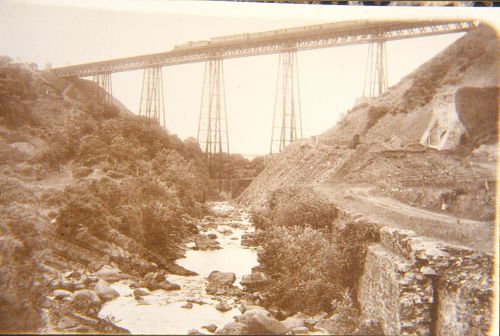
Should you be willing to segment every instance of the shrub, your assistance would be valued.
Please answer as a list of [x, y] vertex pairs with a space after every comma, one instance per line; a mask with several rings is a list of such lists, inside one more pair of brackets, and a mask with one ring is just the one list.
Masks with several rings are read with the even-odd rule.
[[386, 114], [390, 111], [389, 110], [386, 106], [378, 106], [374, 105], [369, 107], [368, 114], [367, 113], [368, 119], [365, 127], [365, 131], [369, 130], [372, 127], [377, 123], [379, 119], [380, 119]]
[[271, 197], [268, 203], [270, 213], [269, 218], [272, 224], [278, 226], [303, 226], [308, 225], [314, 228], [329, 229], [333, 221], [337, 215], [337, 208], [325, 198], [317, 193], [310, 187], [295, 186], [279, 189], [272, 193]]
[[324, 232], [310, 227], [296, 226], [292, 227], [274, 226], [260, 234], [262, 249], [259, 253], [259, 260], [271, 280], [265, 287], [263, 291], [268, 302], [289, 311], [295, 312], [302, 311], [312, 314], [322, 311], [331, 310], [331, 302], [333, 298], [338, 298], [342, 288], [337, 280], [338, 264], [338, 252], [333, 244], [332, 245]]
[[355, 295], [358, 281], [361, 276], [363, 271], [367, 248], [368, 244], [379, 240], [379, 226], [374, 224], [359, 222], [349, 222], [341, 227], [335, 227], [333, 232], [331, 244], [336, 246], [338, 253], [338, 271], [336, 275], [336, 279], [344, 288], [348, 288], [352, 290]]

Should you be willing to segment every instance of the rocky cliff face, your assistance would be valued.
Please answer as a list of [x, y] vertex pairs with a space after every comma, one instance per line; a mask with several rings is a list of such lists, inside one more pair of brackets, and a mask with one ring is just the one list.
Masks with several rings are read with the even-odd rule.
[[431, 335], [462, 334], [486, 334], [491, 326], [491, 310], [493, 302], [492, 277], [492, 257], [466, 249], [453, 246], [418, 237], [412, 231], [392, 229], [385, 227], [380, 230], [380, 241], [368, 247], [364, 270], [359, 284], [358, 299], [365, 317], [379, 322], [386, 334], [398, 335], [405, 334]]

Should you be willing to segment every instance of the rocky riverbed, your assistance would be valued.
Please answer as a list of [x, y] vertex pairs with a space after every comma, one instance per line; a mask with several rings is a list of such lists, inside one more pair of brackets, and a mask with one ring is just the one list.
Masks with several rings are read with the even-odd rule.
[[257, 257], [255, 248], [241, 245], [241, 236], [251, 234], [253, 230], [247, 214], [238, 210], [226, 203], [212, 203], [213, 216], [207, 216], [198, 223], [199, 234], [195, 237], [194, 241], [187, 244], [185, 256], [176, 263], [198, 275], [186, 276], [158, 274], [147, 276], [142, 280], [124, 279], [111, 284], [111, 288], [120, 295], [104, 304], [99, 314], [101, 318], [107, 319], [135, 334], [185, 334], [194, 329], [208, 333], [213, 332], [219, 327], [233, 321], [233, 316], [239, 313], [238, 307], [244, 294], [240, 283], [244, 275], [251, 273], [252, 267], [257, 266]]
[[[52, 284], [54, 289], [48, 300], [61, 306], [61, 313], [54, 318], [54, 308], [50, 314], [50, 321], [58, 321], [45, 332], [89, 332], [96, 331], [117, 333], [130, 332], [134, 334], [329, 334], [335, 324], [335, 316], [329, 317], [323, 313], [312, 317], [301, 313], [293, 315], [275, 309], [262, 307], [263, 299], [258, 287], [268, 280], [257, 260], [257, 249], [254, 229], [250, 222], [248, 214], [225, 202], [211, 203], [212, 215], [204, 218], [197, 223], [199, 233], [187, 244], [184, 258], [176, 260], [182, 275], [169, 274], [163, 270], [147, 274], [143, 277], [137, 277], [121, 272], [115, 263], [101, 266], [94, 272], [73, 272], [61, 275], [61, 279]], [[68, 314], [74, 308], [81, 313]]]

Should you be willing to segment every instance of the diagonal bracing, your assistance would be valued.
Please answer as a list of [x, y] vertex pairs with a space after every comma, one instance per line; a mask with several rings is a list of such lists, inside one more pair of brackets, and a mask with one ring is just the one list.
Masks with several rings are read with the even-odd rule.
[[220, 58], [212, 58], [205, 63], [203, 87], [197, 138], [201, 148], [206, 154], [209, 166], [209, 173], [211, 178], [216, 178], [221, 174], [222, 164], [221, 158], [224, 153], [229, 154], [229, 146], [228, 131], [227, 114], [225, 96], [223, 60]]
[[363, 97], [376, 97], [382, 95], [387, 90], [388, 86], [387, 64], [386, 49], [386, 41], [379, 41], [374, 43], [370, 43], [368, 46], [368, 53], [366, 65], [363, 92]]
[[93, 76], [93, 81], [99, 85], [102, 89], [97, 91], [97, 98], [100, 103], [113, 104], [112, 87], [111, 72], [106, 72], [108, 73], [103, 73], [97, 74]]
[[166, 129], [166, 122], [164, 98], [162, 67], [158, 66], [144, 69], [143, 74], [143, 78], [139, 111], [139, 115], [155, 119], [156, 121]]
[[290, 143], [298, 139], [302, 138], [302, 124], [299, 85], [297, 57], [297, 53], [294, 48], [293, 50], [283, 50], [279, 55], [279, 64], [276, 89], [275, 101], [270, 149], [270, 153], [276, 153], [280, 152]]

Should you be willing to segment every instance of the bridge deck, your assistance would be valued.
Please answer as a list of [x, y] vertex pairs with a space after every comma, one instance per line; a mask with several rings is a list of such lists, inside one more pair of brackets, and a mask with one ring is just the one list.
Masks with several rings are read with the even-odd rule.
[[70, 66], [51, 69], [53, 73], [60, 77], [85, 77], [105, 73], [121, 72], [141, 69], [158, 66], [168, 66], [205, 61], [214, 58], [220, 58], [225, 59], [270, 54], [289, 49], [304, 50], [339, 46], [381, 41], [386, 41], [467, 31], [475, 27], [477, 23], [469, 20], [436, 20], [374, 21], [364, 20], [362, 21], [350, 21], [330, 23], [253, 33], [215, 37], [208, 41], [189, 42], [185, 44], [177, 46], [172, 50], [165, 52]]

